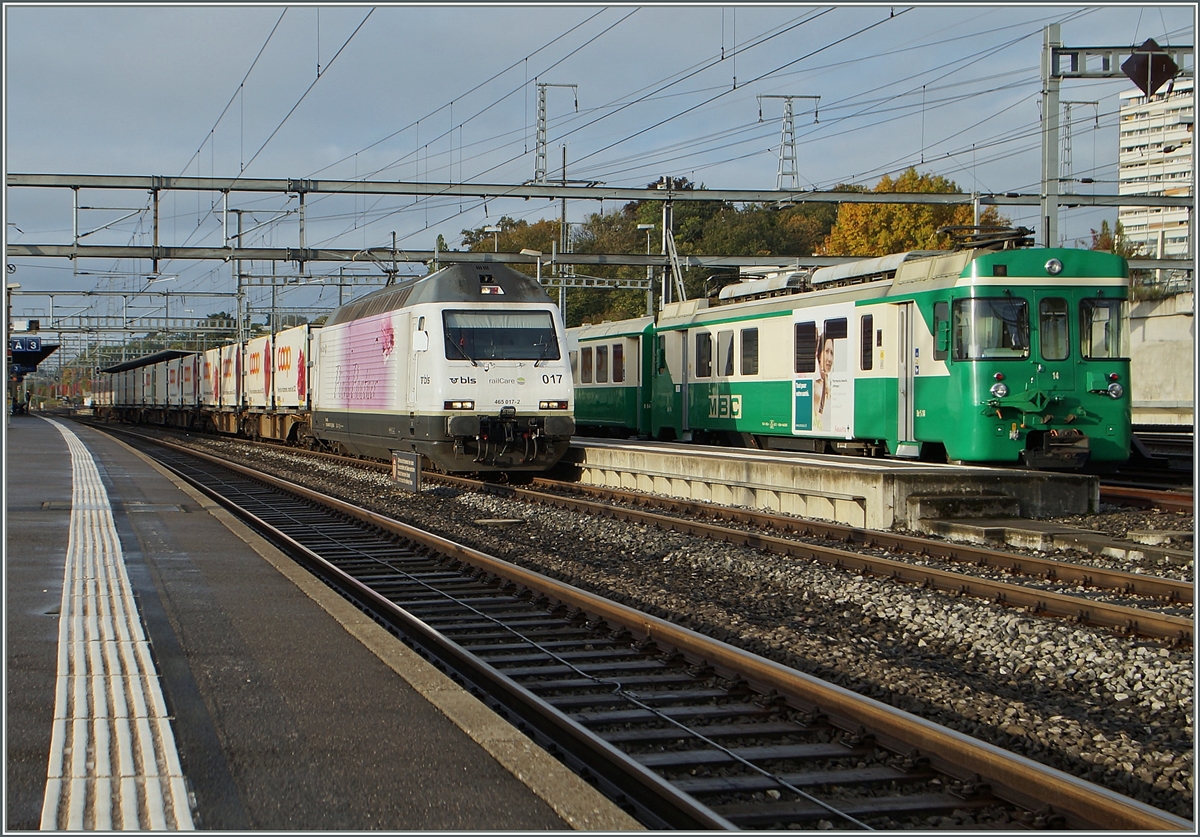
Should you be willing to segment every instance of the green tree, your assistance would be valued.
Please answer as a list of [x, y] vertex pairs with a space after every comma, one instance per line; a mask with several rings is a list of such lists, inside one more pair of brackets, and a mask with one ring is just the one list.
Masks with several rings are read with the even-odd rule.
[[[839, 206], [837, 220], [820, 249], [821, 254], [844, 256], [880, 256], [917, 249], [948, 249], [951, 245], [950, 235], [937, 232], [941, 227], [970, 225], [973, 221], [973, 211], [970, 205], [844, 203]], [[903, 193], [960, 194], [962, 190], [952, 181], [939, 175], [919, 174], [911, 167], [895, 179], [885, 175], [875, 187], [874, 193]], [[1000, 215], [994, 207], [989, 207], [981, 214], [980, 225], [1003, 226], [1011, 222]]]
[[1130, 241], [1126, 236], [1123, 225], [1118, 221], [1115, 226], [1115, 230], [1110, 228], [1108, 220], [1102, 220], [1100, 231], [1091, 229], [1092, 241], [1091, 250], [1110, 252], [1128, 259], [1142, 255], [1143, 245], [1139, 242]]

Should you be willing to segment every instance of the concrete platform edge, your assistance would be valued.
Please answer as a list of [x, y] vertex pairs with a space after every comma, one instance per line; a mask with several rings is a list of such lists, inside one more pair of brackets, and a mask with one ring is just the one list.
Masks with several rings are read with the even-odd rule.
[[347, 631], [433, 705], [577, 831], [620, 831], [641, 830], [645, 828], [617, 805], [464, 690], [376, 623], [219, 505], [142, 452], [117, 441], [179, 487], [336, 620]]

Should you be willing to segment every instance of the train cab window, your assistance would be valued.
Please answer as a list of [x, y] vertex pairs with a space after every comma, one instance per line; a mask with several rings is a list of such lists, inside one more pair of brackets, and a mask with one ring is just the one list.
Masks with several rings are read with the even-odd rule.
[[453, 360], [469, 360], [474, 363], [483, 360], [528, 360], [538, 362], [560, 359], [559, 345], [552, 315], [548, 310], [523, 311], [445, 310], [444, 315], [446, 358]]
[[581, 383], [591, 383], [593, 372], [593, 347], [586, 347], [581, 349], [580, 364], [580, 377], [579, 379]]
[[1029, 357], [1029, 335], [1028, 306], [1025, 300], [1013, 298], [977, 298], [954, 301], [954, 360], [1009, 359], [1024, 359]]
[[1124, 350], [1125, 340], [1124, 330], [1125, 326], [1120, 299], [1084, 299], [1080, 304], [1081, 353], [1085, 359], [1125, 358]]
[[696, 334], [696, 352], [695, 371], [697, 377], [706, 378], [712, 376], [712, 335], [703, 331]]
[[747, 328], [741, 330], [741, 375], [758, 375], [758, 353], [759, 337], [757, 328]]
[[860, 369], [865, 371], [873, 369], [873, 315], [868, 314], [862, 316], [860, 323], [860, 346], [861, 350], [860, 363]]
[[622, 383], [625, 379], [625, 369], [623, 345], [618, 343], [612, 345], [612, 381], [615, 383]]
[[794, 371], [799, 374], [816, 372], [817, 327], [815, 322], [804, 322], [795, 324], [794, 355]]
[[666, 373], [668, 369], [666, 353], [666, 339], [665, 335], [655, 335], [655, 366], [657, 370], [657, 374], [662, 374]]
[[608, 346], [597, 346], [595, 349], [595, 359], [596, 363], [595, 368], [595, 381], [598, 383], [608, 383]]
[[718, 348], [719, 368], [721, 376], [730, 377], [734, 376], [734, 335], [733, 331], [723, 331], [718, 333]]
[[949, 357], [950, 349], [950, 327], [949, 302], [941, 301], [934, 304], [934, 348], [933, 359], [939, 361], [944, 361]]
[[1051, 361], [1066, 360], [1069, 354], [1068, 313], [1068, 304], [1064, 298], [1047, 298], [1039, 302], [1039, 338], [1041, 355], [1044, 360]]

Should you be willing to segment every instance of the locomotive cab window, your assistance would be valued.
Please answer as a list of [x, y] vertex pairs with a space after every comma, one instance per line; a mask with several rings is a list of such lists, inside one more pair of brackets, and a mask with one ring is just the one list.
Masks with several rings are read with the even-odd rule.
[[1068, 313], [1068, 304], [1064, 298], [1047, 298], [1039, 302], [1039, 336], [1041, 356], [1044, 360], [1051, 361], [1066, 360], [1069, 354]]
[[934, 304], [934, 360], [944, 361], [950, 356], [950, 327], [949, 304], [943, 300]]
[[954, 360], [1007, 359], [1023, 359], [1029, 357], [1029, 333], [1028, 306], [1025, 300], [1013, 298], [976, 298], [955, 301], [953, 318]]
[[1081, 355], [1086, 359], [1103, 359], [1124, 358], [1125, 337], [1124, 332], [1125, 325], [1120, 300], [1112, 299], [1084, 299], [1080, 304]]
[[519, 360], [542, 361], [560, 359], [559, 347], [552, 314], [547, 311], [522, 311], [446, 310], [444, 314], [446, 357], [452, 360]]

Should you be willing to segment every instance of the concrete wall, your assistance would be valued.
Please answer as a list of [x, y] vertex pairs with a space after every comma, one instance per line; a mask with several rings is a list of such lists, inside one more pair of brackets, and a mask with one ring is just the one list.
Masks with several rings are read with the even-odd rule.
[[1129, 306], [1129, 320], [1131, 348], [1131, 392], [1134, 424], [1194, 424], [1195, 353], [1194, 293], [1190, 292], [1158, 300], [1131, 302]]

